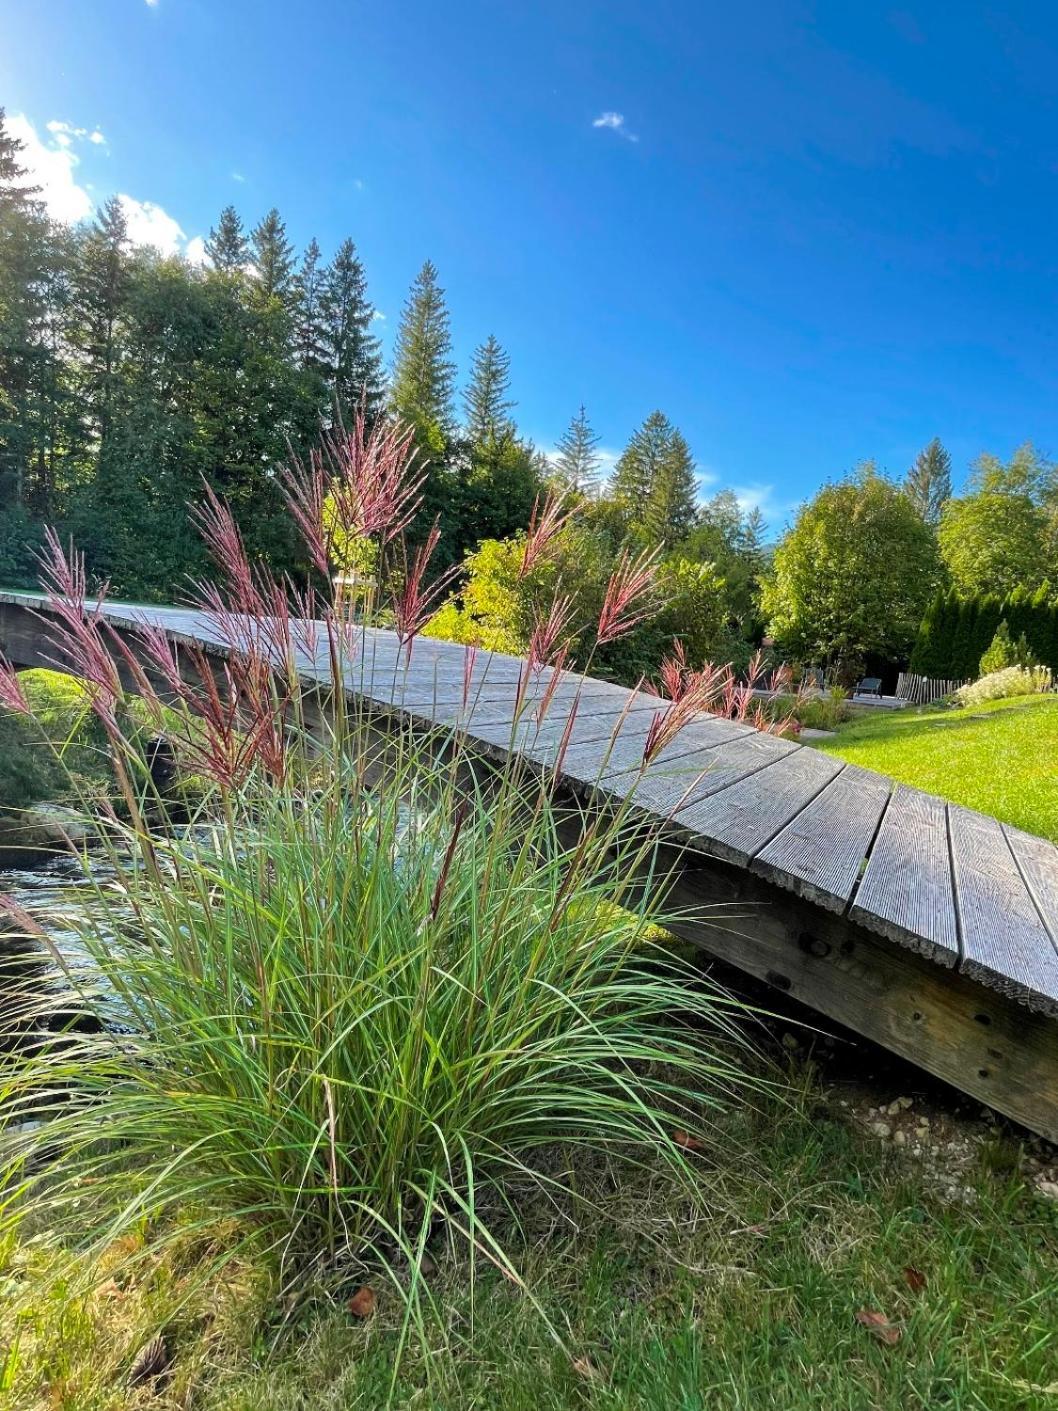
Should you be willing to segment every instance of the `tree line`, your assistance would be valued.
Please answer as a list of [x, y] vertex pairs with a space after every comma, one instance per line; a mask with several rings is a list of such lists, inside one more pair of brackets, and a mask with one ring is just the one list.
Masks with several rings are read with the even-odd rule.
[[171, 598], [188, 576], [208, 571], [185, 509], [207, 483], [230, 501], [250, 550], [281, 572], [305, 572], [280, 499], [278, 471], [291, 456], [311, 449], [324, 427], [363, 408], [369, 420], [394, 414], [411, 426], [425, 476], [425, 522], [438, 521], [441, 535], [433, 571], [461, 564], [486, 540], [504, 541], [526, 529], [536, 497], [556, 479], [586, 503], [613, 548], [629, 540], [655, 543], [668, 553], [694, 530], [705, 536], [700, 545], [740, 559], [742, 580], [751, 576], [762, 525], [728, 497], [699, 508], [693, 456], [683, 436], [660, 411], [649, 415], [620, 458], [610, 491], [601, 482], [598, 438], [581, 406], [550, 459], [521, 434], [515, 420], [509, 355], [492, 334], [479, 345], [460, 395], [446, 297], [433, 263], [423, 263], [401, 313], [390, 367], [384, 363], [365, 267], [351, 238], [326, 259], [315, 239], [297, 252], [276, 209], [250, 227], [228, 206], [211, 229], [202, 265], [132, 246], [120, 200], [105, 201], [92, 221], [72, 228], [50, 219], [22, 167], [20, 144], [4, 126], [0, 112], [0, 584], [32, 583], [35, 551], [46, 523], [58, 526], [84, 549], [90, 574], [129, 596]]
[[913, 669], [940, 677], [972, 676], [1006, 609], [1042, 646], [1058, 602], [1058, 467], [1027, 442], [1007, 461], [985, 453], [974, 462], [962, 494], [953, 495], [950, 456], [936, 438], [921, 452], [902, 483], [881, 474], [870, 461], [836, 484], [827, 485], [802, 509], [776, 548], [772, 571], [763, 586], [761, 609], [781, 651], [849, 678], [866, 665], [880, 671], [905, 664], [915, 645]]
[[652, 548], [661, 555], [662, 627], [624, 645], [627, 659], [607, 666], [624, 677], [652, 668], [664, 647], [680, 636], [697, 654], [743, 660], [768, 632], [782, 656], [852, 674], [865, 662], [904, 662], [935, 592], [1004, 597], [1018, 589], [1051, 600], [1058, 577], [1058, 471], [1027, 444], [1007, 463], [982, 455], [962, 495], [953, 496], [950, 457], [934, 439], [899, 484], [867, 463], [804, 505], [772, 554], [764, 543], [764, 520], [727, 490], [702, 503], [694, 455], [679, 428], [660, 409], [650, 413], [632, 435], [607, 481], [588, 412], [580, 406], [550, 457], [518, 428], [509, 354], [492, 334], [476, 349], [462, 389], [453, 354], [449, 309], [436, 267], [423, 263], [401, 312], [390, 365], [385, 365], [364, 265], [352, 239], [344, 239], [328, 260], [315, 240], [297, 252], [276, 209], [248, 228], [232, 206], [219, 214], [200, 265], [131, 245], [120, 200], [106, 201], [92, 221], [72, 228], [51, 220], [22, 168], [20, 147], [0, 115], [0, 585], [31, 585], [44, 524], [53, 524], [84, 548], [90, 574], [128, 596], [171, 599], [188, 577], [209, 572], [186, 511], [206, 483], [229, 500], [250, 549], [282, 573], [305, 574], [279, 491], [279, 471], [292, 454], [304, 454], [336, 418], [397, 416], [411, 426], [425, 476], [425, 525], [437, 520], [440, 536], [431, 571], [457, 568], [457, 589], [435, 629], [524, 650], [544, 587], [509, 576], [536, 499], [555, 482], [581, 503], [577, 526], [568, 531], [566, 583], [585, 598], [597, 595], [621, 552]]

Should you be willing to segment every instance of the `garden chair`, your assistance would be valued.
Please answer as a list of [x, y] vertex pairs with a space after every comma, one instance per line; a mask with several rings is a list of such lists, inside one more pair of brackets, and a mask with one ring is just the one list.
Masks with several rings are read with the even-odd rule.
[[854, 696], [867, 695], [872, 695], [881, 699], [881, 679], [874, 677], [865, 677], [860, 680], [856, 686], [854, 692]]

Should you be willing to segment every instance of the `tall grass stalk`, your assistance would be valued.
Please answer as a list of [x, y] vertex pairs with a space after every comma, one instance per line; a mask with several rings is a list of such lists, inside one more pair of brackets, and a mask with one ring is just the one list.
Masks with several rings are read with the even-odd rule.
[[[424, 558], [394, 552], [419, 490], [407, 435], [388, 426], [369, 436], [361, 421], [288, 479], [291, 509], [317, 571], [333, 562], [335, 537], [373, 536], [384, 562], [411, 564], [391, 608], [396, 637], [349, 624], [319, 588], [293, 588], [248, 562], [230, 512], [210, 496], [197, 514], [221, 575], [195, 592], [225, 656], [181, 648], [145, 625], [133, 650], [86, 597], [83, 564], [52, 539], [44, 569], [57, 655], [83, 678], [108, 739], [120, 790], [116, 807], [92, 819], [93, 837], [110, 862], [109, 880], [91, 882], [61, 941], [11, 904], [7, 923], [49, 954], [65, 983], [45, 983], [23, 957], [8, 963], [0, 1031], [0, 1241], [24, 1224], [95, 1251], [146, 1225], [161, 1240], [179, 1212], [234, 1218], [291, 1291], [321, 1280], [336, 1289], [371, 1266], [384, 1267], [417, 1317], [424, 1246], [444, 1234], [519, 1280], [508, 1236], [518, 1218], [507, 1193], [533, 1180], [542, 1199], [563, 1184], [561, 1150], [587, 1149], [618, 1161], [664, 1166], [698, 1206], [707, 1199], [700, 1163], [716, 1109], [747, 1090], [737, 1009], [660, 939], [665, 889], [649, 834], [633, 822], [631, 804], [582, 819], [558, 789], [558, 771], [537, 770], [513, 751], [505, 764], [484, 764], [460, 731], [441, 734], [374, 717], [357, 684], [368, 671], [407, 680], [429, 604]], [[519, 680], [512, 738], [551, 708], [574, 715], [568, 694], [556, 706], [564, 605], [559, 597]], [[177, 826], [152, 780], [143, 717], [211, 790], [190, 826]], [[648, 609], [651, 569], [647, 562], [623, 566], [606, 601], [604, 630], [612, 636]], [[659, 704], [651, 751], [693, 714], [686, 681], [682, 700]], [[544, 555], [559, 511], [545, 506], [527, 551]], [[481, 684], [481, 663], [469, 652], [463, 693], [469, 706]], [[7, 709], [25, 706], [10, 670], [0, 674]], [[307, 661], [325, 667], [323, 687], [302, 675]]]

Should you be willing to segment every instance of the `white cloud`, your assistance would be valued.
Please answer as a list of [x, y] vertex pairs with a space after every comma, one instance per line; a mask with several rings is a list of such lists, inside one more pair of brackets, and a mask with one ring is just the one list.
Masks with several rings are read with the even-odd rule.
[[78, 127], [72, 124], [57, 120], [51, 120], [46, 125], [47, 131], [51, 133], [54, 141], [58, 146], [68, 150], [77, 141], [87, 141], [98, 146], [106, 145], [106, 139], [102, 131], [96, 128], [91, 131], [84, 127]]
[[372, 312], [372, 321], [386, 321], [386, 314], [377, 309]]
[[66, 123], [48, 123], [46, 129], [52, 133], [51, 144], [42, 139], [27, 118], [20, 113], [7, 117], [6, 124], [11, 135], [24, 145], [18, 158], [27, 172], [27, 185], [40, 187], [40, 195], [50, 215], [61, 221], [74, 223], [91, 214], [94, 203], [87, 190], [76, 182], [74, 173], [81, 159], [73, 149], [74, 137], [79, 130]]
[[231, 173], [231, 178], [238, 183], [245, 183], [246, 177], [239, 170], [233, 170]]
[[[13, 114], [5, 121], [9, 132], [24, 145], [19, 160], [27, 172], [26, 184], [40, 188], [40, 196], [49, 214], [58, 221], [74, 224], [91, 216], [97, 204], [92, 183], [77, 181], [77, 170], [81, 162], [78, 146], [104, 147], [107, 139], [99, 128], [90, 129], [60, 120], [51, 120], [44, 125], [49, 138], [44, 138], [24, 114]], [[205, 261], [204, 244], [200, 236], [189, 241], [178, 221], [159, 204], [123, 193], [118, 196], [127, 221], [129, 238], [134, 245], [155, 247], [165, 255], [183, 254], [195, 265]]]
[[146, 3], [149, 8], [157, 8], [160, 0], [146, 0]]
[[593, 120], [592, 125], [595, 128], [611, 130], [626, 140], [634, 143], [639, 141], [638, 135], [630, 131], [627, 127], [624, 115], [616, 111], [606, 110]]
[[152, 246], [165, 255], [175, 255], [183, 250], [187, 237], [178, 222], [159, 205], [150, 201], [140, 201], [124, 193], [120, 193], [118, 199], [124, 211], [131, 243], [138, 246]]

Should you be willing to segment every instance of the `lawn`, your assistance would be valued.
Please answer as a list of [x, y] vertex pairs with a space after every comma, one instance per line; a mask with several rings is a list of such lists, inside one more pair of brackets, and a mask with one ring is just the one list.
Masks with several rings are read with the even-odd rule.
[[[596, 1203], [595, 1213], [537, 1201], [527, 1215], [521, 1269], [565, 1347], [558, 1347], [529, 1298], [485, 1266], [472, 1289], [465, 1265], [439, 1251], [430, 1283], [436, 1306], [392, 1385], [402, 1306], [380, 1281], [374, 1311], [359, 1320], [344, 1305], [351, 1288], [300, 1308], [276, 1351], [254, 1320], [280, 1327], [284, 1305], [250, 1269], [226, 1275], [221, 1287], [193, 1290], [193, 1279], [212, 1252], [191, 1242], [179, 1257], [171, 1250], [152, 1277], [115, 1275], [86, 1306], [62, 1309], [59, 1297], [43, 1298], [14, 1351], [1, 1307], [0, 1382], [12, 1411], [111, 1411], [130, 1406], [226, 1411], [376, 1411], [387, 1404], [427, 1411], [739, 1411], [885, 1411], [940, 1407], [981, 1411], [1053, 1407], [1058, 1388], [1058, 1203], [1038, 1195], [1020, 1173], [1018, 1144], [1000, 1135], [982, 1149], [957, 1201], [944, 1201], [913, 1159], [861, 1134], [824, 1103], [815, 1079], [801, 1072], [799, 1094], [758, 1111], [732, 1113], [727, 1156], [718, 1163], [701, 1159], [702, 1177], [713, 1193], [713, 1217], [696, 1220], [653, 1174], [618, 1180], [603, 1159], [588, 1158], [579, 1185]], [[135, 1350], [161, 1321], [174, 1359], [169, 1382], [128, 1392], [124, 1381]], [[24, 1277], [42, 1253], [33, 1246], [0, 1259], [0, 1288]], [[860, 1319], [882, 1314], [882, 1338]]]
[[1058, 842], [1058, 781], [1055, 762], [1058, 757], [1058, 696], [1046, 695], [998, 701], [958, 710], [933, 708], [875, 713], [841, 725], [835, 738], [810, 741], [816, 748], [993, 816]]

